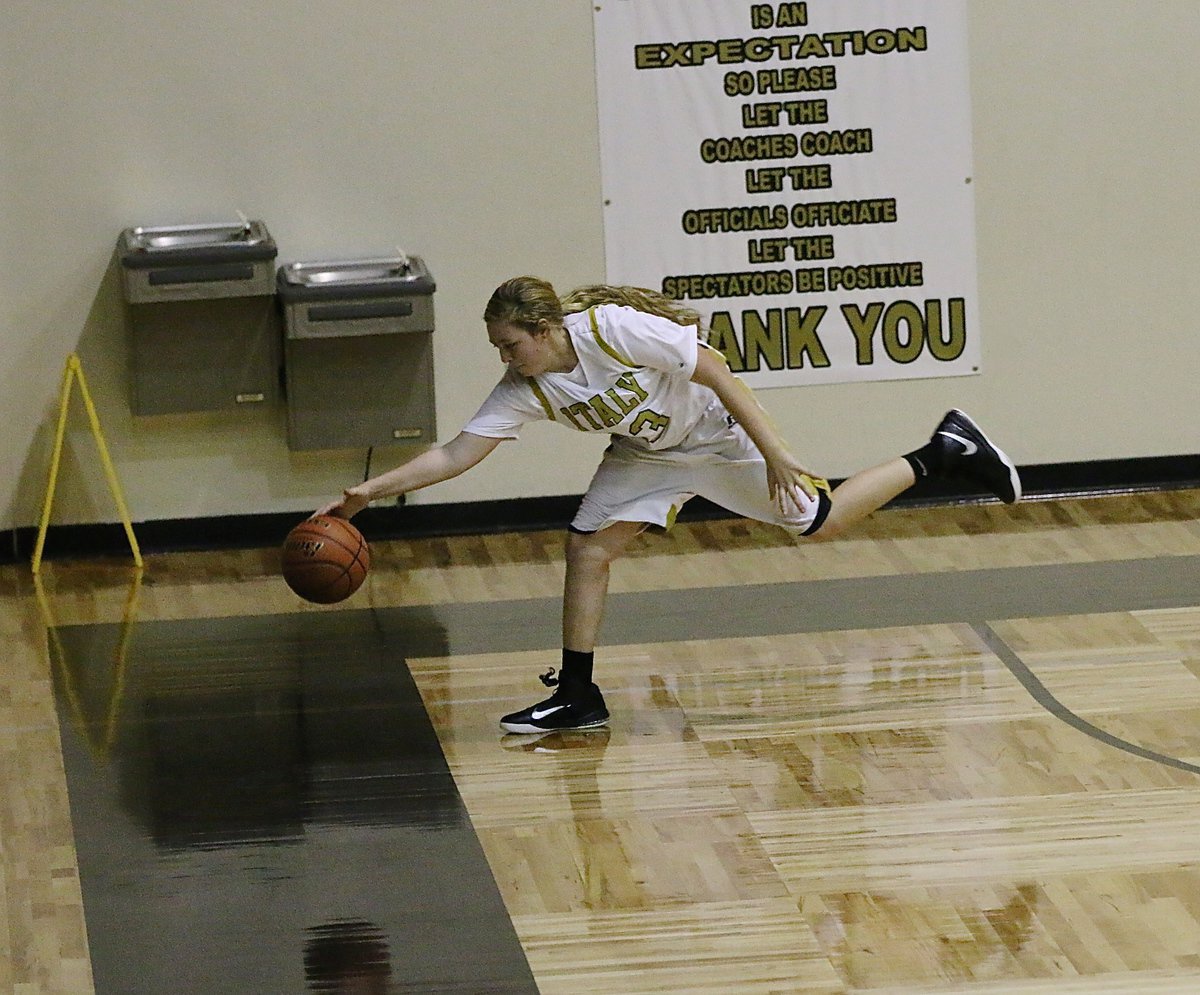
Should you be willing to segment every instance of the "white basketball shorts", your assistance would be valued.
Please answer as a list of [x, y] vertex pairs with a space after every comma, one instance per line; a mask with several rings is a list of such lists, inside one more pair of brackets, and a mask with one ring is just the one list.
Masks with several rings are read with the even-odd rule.
[[801, 492], [799, 509], [789, 505], [785, 514], [769, 496], [765, 460], [741, 427], [734, 423], [717, 443], [709, 444], [697, 451], [685, 451], [680, 448], [658, 452], [646, 451], [617, 437], [604, 455], [570, 527], [575, 532], [592, 533], [616, 522], [642, 522], [665, 529], [670, 528], [679, 509], [692, 497], [700, 496], [738, 515], [779, 526], [799, 535], [813, 534], [823, 523], [831, 505], [826, 481], [814, 477], [819, 496], [810, 499]]

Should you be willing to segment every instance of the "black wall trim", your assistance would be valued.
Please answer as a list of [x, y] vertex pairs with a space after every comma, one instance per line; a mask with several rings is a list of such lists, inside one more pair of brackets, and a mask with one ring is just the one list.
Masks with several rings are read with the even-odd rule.
[[[556, 496], [449, 504], [369, 508], [354, 519], [366, 536], [374, 540], [541, 530], [565, 528], [578, 506], [580, 495]], [[1200, 454], [1037, 465], [1020, 467], [1026, 497], [1045, 499], [1079, 497], [1200, 487]], [[143, 553], [238, 548], [267, 548], [277, 546], [292, 526], [304, 517], [302, 511], [138, 522], [134, 528]], [[44, 558], [87, 558], [128, 554], [128, 543], [121, 523], [50, 526], [43, 554]], [[894, 502], [894, 506], [909, 507], [981, 503], [993, 500], [982, 492], [949, 482], [922, 483]], [[36, 527], [12, 529], [9, 540], [0, 551], [0, 564], [30, 560], [36, 538]], [[725, 510], [699, 498], [689, 503], [679, 517], [680, 522], [731, 517]]]

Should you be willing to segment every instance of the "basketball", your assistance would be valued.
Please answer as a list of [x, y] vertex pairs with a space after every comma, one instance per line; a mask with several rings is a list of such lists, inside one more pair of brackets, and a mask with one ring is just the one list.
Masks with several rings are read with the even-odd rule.
[[282, 575], [291, 590], [306, 601], [319, 604], [332, 604], [345, 600], [361, 586], [370, 566], [370, 548], [357, 528], [347, 520], [339, 517], [321, 515], [302, 521], [289, 532], [282, 546]]

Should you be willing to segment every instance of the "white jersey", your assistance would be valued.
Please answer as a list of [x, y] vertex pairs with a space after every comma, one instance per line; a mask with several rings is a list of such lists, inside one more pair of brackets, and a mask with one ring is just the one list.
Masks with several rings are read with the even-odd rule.
[[610, 433], [614, 438], [592, 480], [571, 526], [577, 532], [595, 532], [621, 520], [669, 528], [680, 506], [699, 494], [738, 514], [806, 534], [818, 528], [828, 512], [829, 499], [823, 488], [816, 499], [797, 494], [798, 507], [783, 509], [770, 497], [765, 460], [741, 427], [735, 423], [713, 391], [691, 381], [701, 346], [694, 329], [622, 305], [602, 305], [565, 317], [564, 324], [579, 361], [570, 373], [545, 373], [529, 379], [510, 368], [463, 431], [488, 438], [516, 438], [525, 422], [549, 419], [581, 431]]
[[563, 322], [579, 361], [570, 373], [547, 372], [534, 377], [524, 377], [510, 368], [463, 431], [488, 438], [515, 439], [526, 422], [549, 419], [580, 431], [610, 433], [634, 451], [667, 455], [673, 450], [691, 451], [714, 442], [727, 431], [729, 422], [724, 407], [710, 389], [691, 382], [700, 346], [695, 328], [625, 306], [608, 304], [566, 316]]

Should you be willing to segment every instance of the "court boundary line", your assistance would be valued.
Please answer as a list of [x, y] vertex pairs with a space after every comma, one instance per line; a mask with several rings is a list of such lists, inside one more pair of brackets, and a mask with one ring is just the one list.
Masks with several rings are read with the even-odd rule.
[[987, 647], [1005, 666], [1039, 705], [1052, 715], [1081, 732], [1107, 745], [1147, 760], [1194, 774], [1200, 774], [1200, 766], [1138, 745], [1107, 732], [1072, 711], [1054, 696], [1019, 656], [987, 622], [970, 623], [972, 629], [983, 641]]

